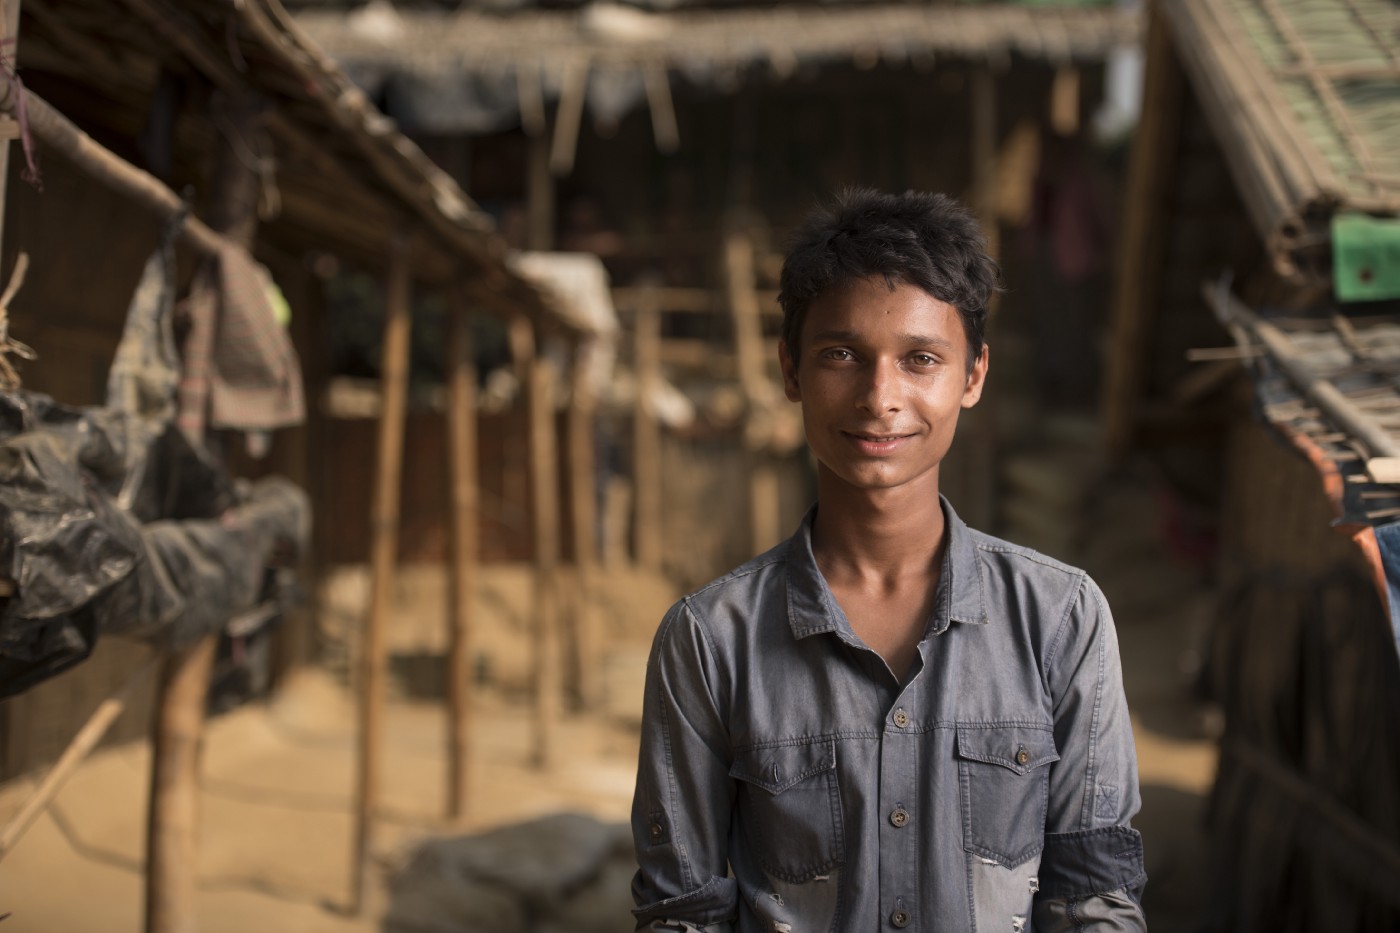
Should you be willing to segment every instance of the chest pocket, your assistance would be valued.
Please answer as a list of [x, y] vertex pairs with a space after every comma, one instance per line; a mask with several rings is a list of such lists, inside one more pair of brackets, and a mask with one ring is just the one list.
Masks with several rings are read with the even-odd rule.
[[740, 821], [747, 832], [758, 861], [767, 872], [780, 879], [800, 883], [838, 867], [844, 859], [840, 797], [836, 771], [835, 742], [831, 739], [819, 739], [804, 743], [751, 749], [738, 753], [729, 774], [739, 782], [738, 804]]
[[1020, 726], [958, 727], [956, 731], [965, 849], [1009, 867], [1018, 865], [1043, 849], [1051, 763], [1059, 759], [1051, 730]]

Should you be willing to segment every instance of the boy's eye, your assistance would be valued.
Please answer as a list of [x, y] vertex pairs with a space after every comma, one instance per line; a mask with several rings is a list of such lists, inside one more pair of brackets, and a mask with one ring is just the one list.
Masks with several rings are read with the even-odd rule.
[[923, 366], [929, 366], [936, 365], [938, 361], [934, 356], [926, 353], [913, 354], [912, 360], [916, 365]]
[[841, 348], [832, 348], [823, 352], [823, 357], [830, 360], [843, 361], [853, 359], [853, 355], [849, 350]]

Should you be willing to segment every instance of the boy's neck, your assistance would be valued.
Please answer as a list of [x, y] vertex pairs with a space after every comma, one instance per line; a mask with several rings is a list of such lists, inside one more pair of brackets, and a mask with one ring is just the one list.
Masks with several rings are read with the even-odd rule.
[[927, 483], [913, 484], [895, 489], [855, 489], [831, 477], [819, 477], [818, 505], [813, 532], [813, 551], [824, 571], [836, 569], [859, 576], [900, 576], [910, 572], [937, 572], [939, 565], [935, 559], [941, 553], [946, 531], [935, 472]]

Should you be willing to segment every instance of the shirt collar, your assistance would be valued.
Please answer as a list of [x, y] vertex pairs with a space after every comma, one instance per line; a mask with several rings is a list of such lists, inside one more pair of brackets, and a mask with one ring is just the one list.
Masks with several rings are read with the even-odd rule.
[[[812, 526], [817, 509], [814, 505], [805, 516], [798, 530], [789, 540], [786, 558], [788, 617], [794, 636], [799, 639], [819, 633], [836, 632], [848, 638], [855, 637], [848, 621], [835, 600], [816, 563], [812, 548]], [[979, 560], [971, 531], [957, 515], [946, 498], [940, 495], [948, 539], [933, 612], [925, 634], [942, 634], [952, 622], [986, 624], [988, 620], [983, 599]]]

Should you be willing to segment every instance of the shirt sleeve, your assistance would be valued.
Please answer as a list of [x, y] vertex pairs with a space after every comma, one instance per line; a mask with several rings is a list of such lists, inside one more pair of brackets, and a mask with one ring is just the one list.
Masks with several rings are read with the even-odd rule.
[[1034, 909], [1034, 928], [1041, 931], [1146, 931], [1140, 900], [1145, 882], [1141, 838], [1130, 822], [1140, 805], [1135, 747], [1122, 682], [1121, 660], [1112, 618], [1098, 585], [1085, 576], [1061, 624], [1047, 660], [1047, 680], [1052, 694], [1055, 740], [1060, 757], [1051, 770], [1045, 842]]
[[668, 612], [656, 635], [647, 670], [637, 784], [633, 802], [632, 825], [639, 868], [631, 885], [638, 930], [729, 933], [736, 918], [738, 886], [728, 875], [728, 843], [734, 796], [726, 720], [717, 701], [718, 668], [710, 642], [690, 607], [683, 600]]

